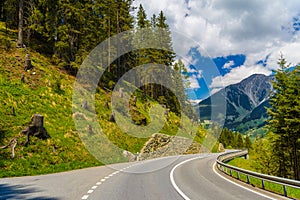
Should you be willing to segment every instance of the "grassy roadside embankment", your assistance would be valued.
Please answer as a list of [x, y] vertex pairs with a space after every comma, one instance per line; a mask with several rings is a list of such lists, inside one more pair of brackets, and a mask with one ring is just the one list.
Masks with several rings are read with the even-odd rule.
[[[244, 158], [236, 158], [227, 163], [233, 166], [234, 166], [248, 170], [253, 171], [257, 171], [254, 166], [255, 166], [255, 161], [253, 160], [251, 160], [251, 156], [250, 154], [250, 159], [245, 160]], [[269, 182], [270, 181], [265, 181], [265, 189], [272, 192], [279, 194], [283, 194], [283, 188], [282, 186], [275, 183]], [[299, 189], [296, 189], [288, 186], [287, 189], [287, 193], [288, 197], [299, 199], [300, 197], [300, 193]], [[250, 181], [253, 186], [260, 188], [262, 188], [262, 181], [256, 178], [252, 177], [250, 177]], [[240, 180], [244, 182], [247, 182], [247, 178], [246, 175], [242, 174], [240, 174]], [[239, 177], [237, 176], [239, 175], [235, 172], [233, 172], [232, 175], [235, 178]]]

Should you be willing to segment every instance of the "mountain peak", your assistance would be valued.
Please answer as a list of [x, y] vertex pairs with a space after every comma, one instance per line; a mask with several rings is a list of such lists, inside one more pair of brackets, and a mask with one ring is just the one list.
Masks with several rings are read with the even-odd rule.
[[[225, 127], [243, 132], [252, 127], [253, 129], [254, 123], [247, 125], [248, 119], [249, 121], [256, 120], [261, 120], [254, 126], [261, 126], [264, 122], [261, 118], [266, 116], [266, 112], [265, 108], [257, 109], [260, 105], [268, 105], [268, 96], [270, 91], [272, 87], [271, 82], [272, 77], [261, 74], [253, 74], [240, 82], [236, 84], [230, 85], [206, 99], [200, 102], [199, 106], [201, 119], [209, 119], [211, 112], [211, 98], [222, 98], [222, 95], [226, 94], [225, 97], [227, 105], [226, 106], [227, 110], [226, 112]], [[252, 111], [256, 111], [255, 115], [251, 115]], [[250, 116], [255, 116], [255, 120], [254, 118]], [[220, 105], [213, 105], [216, 106], [222, 106]]]

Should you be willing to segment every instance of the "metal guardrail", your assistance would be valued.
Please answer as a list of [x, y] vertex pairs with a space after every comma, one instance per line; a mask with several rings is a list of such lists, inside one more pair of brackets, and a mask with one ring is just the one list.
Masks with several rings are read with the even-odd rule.
[[[282, 186], [283, 190], [282, 196], [288, 197], [287, 190], [287, 186], [298, 189], [300, 190], [300, 181], [278, 177], [268, 175], [255, 172], [243, 169], [229, 165], [224, 162], [226, 162], [233, 159], [233, 158], [238, 157], [247, 156], [249, 151], [245, 150], [243, 151], [239, 151], [229, 152], [218, 156], [217, 161], [217, 168], [224, 173], [225, 173], [233, 177], [232, 172], [236, 172], [237, 174], [237, 179], [241, 181], [241, 176], [239, 175], [243, 174], [246, 176], [247, 182], [245, 183], [251, 184], [251, 180], [250, 177], [253, 177], [258, 179], [261, 180], [261, 188], [265, 190], [267, 190], [265, 187], [265, 181], [271, 182]], [[228, 172], [229, 169], [229, 174]]]

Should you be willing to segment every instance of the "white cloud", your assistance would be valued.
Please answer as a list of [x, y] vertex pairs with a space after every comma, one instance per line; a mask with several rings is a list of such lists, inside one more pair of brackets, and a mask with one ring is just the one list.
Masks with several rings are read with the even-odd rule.
[[[293, 17], [299, 16], [300, 10], [300, 0], [278, 1], [260, 0], [243, 1], [239, 0], [189, 0], [188, 6], [184, 0], [153, 0], [149, 1], [143, 0], [135, 0], [136, 5], [142, 4], [145, 8], [150, 18], [153, 13], [158, 14], [162, 9], [167, 17], [171, 30], [179, 32], [193, 40], [182, 41], [182, 37], [178, 40], [174, 39], [175, 44], [178, 48], [176, 49], [182, 56], [184, 51], [187, 53], [189, 49], [198, 43], [201, 48], [199, 49], [202, 53], [206, 51], [213, 57], [244, 53], [245, 54], [263, 52], [264, 50], [274, 46], [281, 47], [286, 43], [293, 42], [293, 36], [287, 31], [282, 30], [282, 27], [290, 25]], [[185, 17], [187, 13], [189, 17]]]
[[224, 64], [223, 69], [231, 69], [232, 67], [235, 63], [235, 62], [231, 60], [231, 61], [228, 62]]
[[203, 78], [203, 71], [202, 70], [198, 70], [197, 72], [197, 76], [196, 76], [198, 79]]
[[189, 88], [192, 89], [199, 89], [200, 87], [198, 80], [197, 75], [193, 75], [188, 78], [188, 82], [190, 83]]
[[187, 72], [190, 73], [197, 73], [197, 70], [189, 67], [187, 67]]
[[[257, 73], [269, 75], [273, 69], [277, 69], [277, 62], [281, 51], [290, 63], [295, 64], [300, 62], [299, 54], [300, 50], [300, 31], [295, 34], [291, 32], [293, 18], [300, 15], [300, 0], [281, 1], [277, 0], [271, 2], [268, 0], [253, 0], [249, 1], [235, 0], [189, 0], [187, 5], [186, 0], [135, 0], [136, 5], [142, 4], [150, 17], [153, 13], [158, 14], [162, 9], [167, 17], [170, 28], [172, 32], [179, 32], [183, 36], [173, 35], [174, 50], [183, 58], [189, 51], [191, 47], [197, 47], [202, 55], [208, 55], [215, 57], [242, 54], [246, 55], [246, 61], [244, 65], [233, 69], [223, 77], [222, 76], [214, 77], [210, 86], [214, 92], [227, 85], [236, 83], [253, 74]], [[257, 61], [265, 59], [267, 55], [270, 55], [266, 67], [259, 65], [255, 65]], [[197, 88], [199, 84], [195, 76], [190, 78], [191, 86]], [[188, 56], [187, 63], [195, 63], [195, 61]], [[232, 63], [226, 63], [223, 68], [228, 68]]]
[[191, 100], [190, 98], [189, 102], [193, 105], [196, 105], [200, 103], [202, 100]]
[[211, 89], [222, 88], [229, 85], [237, 83], [250, 76], [253, 74], [262, 74], [269, 75], [271, 74], [270, 70], [260, 65], [250, 66], [252, 67], [247, 67], [244, 65], [241, 66], [233, 69], [232, 70], [232, 71], [224, 76], [218, 76], [212, 79], [212, 84], [209, 86]]

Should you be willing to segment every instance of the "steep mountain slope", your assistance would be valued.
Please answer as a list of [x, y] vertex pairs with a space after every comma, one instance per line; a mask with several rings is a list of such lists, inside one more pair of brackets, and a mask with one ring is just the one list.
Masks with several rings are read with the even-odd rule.
[[[0, 147], [5, 146], [13, 138], [20, 135], [15, 151], [15, 158], [11, 158], [11, 152], [10, 148], [0, 149], [0, 177], [31, 175], [50, 173], [101, 165], [103, 164], [94, 157], [86, 148], [81, 139], [75, 126], [72, 109], [72, 97], [75, 78], [60, 67], [52, 63], [48, 55], [44, 55], [32, 48], [24, 49], [20, 48], [16, 48], [16, 40], [17, 32], [14, 30], [6, 29], [4, 23], [0, 22], [0, 140]], [[97, 118], [93, 123], [99, 123], [105, 135], [111, 143], [122, 149], [135, 153], [140, 151], [150, 137], [135, 137], [122, 131], [116, 123], [110, 121], [111, 110], [110, 101], [111, 103], [112, 88], [102, 88], [98, 87], [95, 96], [95, 107]], [[32, 114], [42, 114], [44, 117], [44, 124], [47, 131], [51, 138], [44, 141], [31, 136], [29, 145], [25, 147], [25, 136], [18, 134], [29, 124]], [[134, 93], [137, 97], [136, 105], [132, 109], [130, 114], [132, 119], [132, 123], [139, 124], [142, 122], [150, 122], [149, 109], [154, 105], [159, 103], [148, 96], [142, 101], [143, 92], [139, 90]], [[189, 132], [185, 131], [187, 126], [180, 126], [181, 118], [173, 112], [168, 113], [167, 121], [159, 132], [170, 135], [181, 133], [187, 137], [191, 137]], [[25, 71], [24, 69], [26, 53], [30, 53], [33, 69]], [[205, 134], [204, 130], [199, 129], [193, 139], [198, 142], [202, 142]], [[129, 160], [125, 157], [121, 157], [120, 159], [112, 158], [112, 162], [120, 162]], [[101, 150], [104, 154], [110, 150], [105, 145]], [[92, 133], [94, 129], [89, 129]], [[93, 134], [94, 137], [99, 134]], [[145, 107], [146, 101], [148, 106]]]
[[[242, 132], [245, 132], [250, 129], [263, 126], [265, 124], [265, 120], [267, 116], [265, 107], [269, 107], [268, 99], [268, 95], [271, 89], [271, 82], [272, 76], [267, 76], [260, 74], [255, 74], [251, 76], [236, 84], [230, 85], [206, 99], [199, 103], [200, 116], [202, 120], [206, 119], [210, 119], [211, 111], [211, 98], [217, 99], [224, 98], [224, 94], [227, 103], [226, 108], [226, 117], [224, 126], [230, 129], [235, 130]], [[222, 105], [212, 105], [215, 107], [219, 107]]]

